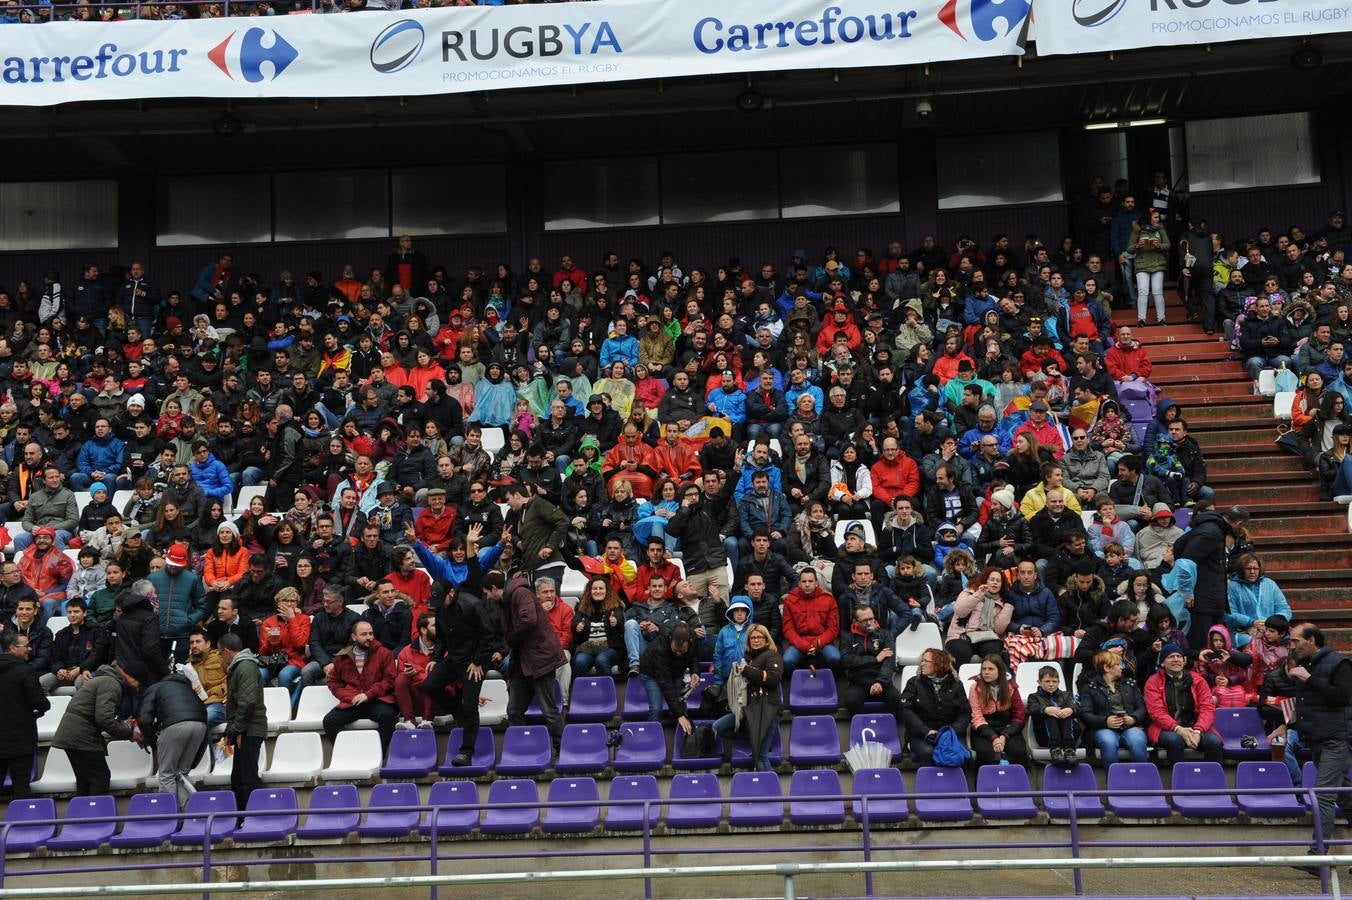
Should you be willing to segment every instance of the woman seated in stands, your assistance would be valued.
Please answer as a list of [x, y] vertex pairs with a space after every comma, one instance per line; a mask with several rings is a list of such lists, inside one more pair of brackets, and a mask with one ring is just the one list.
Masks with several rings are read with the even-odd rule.
[[945, 650], [933, 648], [923, 652], [919, 662], [919, 671], [906, 683], [900, 702], [906, 742], [912, 755], [921, 765], [932, 764], [934, 745], [940, 729], [946, 726], [952, 727], [960, 738], [964, 737], [970, 724], [970, 707], [966, 692], [956, 676], [953, 657]]
[[1025, 704], [1011, 680], [1003, 658], [998, 654], [989, 654], [982, 659], [979, 674], [973, 678], [968, 694], [971, 717], [971, 745], [977, 765], [995, 765], [1004, 762], [1026, 765], [1028, 761], [1027, 749], [1022, 734], [1026, 718]]
[[1134, 680], [1124, 676], [1121, 650], [1102, 650], [1093, 656], [1094, 674], [1083, 682], [1079, 694], [1081, 718], [1097, 749], [1100, 761], [1105, 768], [1118, 760], [1119, 749], [1126, 748], [1132, 762], [1147, 762], [1146, 708], [1142, 691]]
[[1003, 649], [1003, 636], [1008, 629], [1013, 616], [1013, 605], [1005, 601], [1003, 594], [1003, 574], [998, 568], [991, 567], [982, 571], [957, 598], [947, 634], [946, 648], [959, 663], [969, 661], [975, 654], [983, 657], [1000, 654]]

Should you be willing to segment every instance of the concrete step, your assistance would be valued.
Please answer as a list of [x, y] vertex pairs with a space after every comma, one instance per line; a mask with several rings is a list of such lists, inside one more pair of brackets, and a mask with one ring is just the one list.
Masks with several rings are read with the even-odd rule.
[[1217, 335], [1207, 336], [1198, 323], [1184, 323], [1163, 326], [1149, 325], [1143, 329], [1137, 326], [1133, 328], [1133, 336], [1143, 344], [1152, 350], [1158, 344], [1168, 343], [1172, 341], [1218, 341]]
[[[1196, 431], [1216, 425], [1223, 425], [1233, 421], [1272, 421], [1270, 416], [1272, 405], [1272, 398], [1247, 394], [1239, 398], [1217, 398], [1213, 400], [1194, 400], [1188, 401], [1184, 410], [1186, 419], [1191, 423], [1192, 430]], [[1185, 402], [1170, 390], [1169, 397], [1179, 403]]]
[[1332, 567], [1352, 568], [1352, 544], [1342, 546], [1310, 547], [1301, 545], [1298, 538], [1292, 538], [1292, 548], [1285, 549], [1269, 546], [1262, 548], [1260, 554], [1266, 568], [1271, 572], [1279, 571], [1284, 572], [1328, 569]]
[[1269, 514], [1270, 505], [1254, 504], [1246, 506], [1253, 517], [1249, 527], [1250, 532], [1258, 536], [1321, 534], [1347, 534], [1347, 518], [1341, 507], [1331, 504], [1332, 511], [1324, 512], [1325, 504], [1292, 504], [1293, 507], [1303, 507], [1283, 513]]
[[1160, 387], [1171, 385], [1203, 383], [1210, 385], [1241, 382], [1249, 386], [1251, 394], [1252, 382], [1236, 361], [1221, 361], [1219, 362], [1199, 362], [1194, 364], [1170, 363], [1155, 366], [1152, 371], [1151, 382]]
[[1228, 345], [1220, 342], [1210, 341], [1206, 342], [1166, 344], [1158, 345], [1151, 348], [1151, 359], [1153, 367], [1157, 369], [1172, 363], [1205, 360], [1205, 361], [1228, 360], [1232, 353]]
[[1260, 448], [1259, 453], [1266, 454], [1280, 452], [1274, 443], [1277, 436], [1275, 423], [1237, 422], [1239, 423], [1224, 423], [1224, 428], [1214, 424], [1206, 428], [1190, 428], [1190, 434], [1206, 452], [1213, 448], [1221, 448], [1242, 446]]
[[1216, 490], [1216, 506], [1227, 507], [1235, 504], [1248, 506], [1257, 503], [1280, 502], [1320, 502], [1319, 487], [1316, 483], [1296, 483], [1257, 484], [1243, 486], [1223, 483], [1210, 485]]
[[[1195, 326], [1199, 333], [1203, 330], [1199, 323], [1185, 323], [1187, 311], [1181, 302], [1166, 295], [1165, 315], [1168, 325], [1163, 327], [1186, 326]], [[1115, 309], [1112, 314], [1112, 321], [1116, 324], [1130, 324], [1135, 325], [1138, 321], [1138, 311], [1134, 308], [1128, 309]], [[1156, 324], [1153, 303], [1146, 316], [1147, 331], [1153, 327], [1161, 327]]]
[[[1248, 459], [1232, 456], [1207, 457], [1208, 481], [1217, 487], [1221, 484], [1253, 484], [1256, 480], [1301, 483], [1312, 480], [1313, 476], [1300, 458], [1284, 453], [1276, 456], [1257, 459]], [[1263, 476], [1259, 480], [1254, 476]]]
[[1163, 393], [1176, 402], [1185, 405], [1190, 416], [1197, 404], [1216, 403], [1235, 404], [1239, 403], [1251, 404], [1258, 409], [1271, 408], [1272, 398], [1253, 395], [1251, 381], [1245, 377], [1229, 381], [1214, 382], [1192, 381], [1162, 384], [1152, 376], [1152, 380]]

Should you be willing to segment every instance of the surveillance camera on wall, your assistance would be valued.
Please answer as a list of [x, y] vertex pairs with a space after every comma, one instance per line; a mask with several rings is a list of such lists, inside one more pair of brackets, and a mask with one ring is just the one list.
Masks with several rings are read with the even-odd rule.
[[931, 119], [933, 112], [933, 107], [930, 101], [922, 99], [916, 102], [915, 110], [918, 118], [923, 122], [927, 122]]

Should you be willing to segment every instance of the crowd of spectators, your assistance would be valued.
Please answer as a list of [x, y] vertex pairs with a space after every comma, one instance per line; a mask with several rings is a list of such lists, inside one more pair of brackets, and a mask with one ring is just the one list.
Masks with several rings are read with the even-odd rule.
[[[1253, 547], [1244, 508], [1213, 509], [1204, 458], [1181, 407], [1154, 390], [1149, 349], [1111, 311], [1132, 303], [1120, 278], [1134, 258], [996, 235], [985, 249], [964, 234], [946, 249], [928, 235], [916, 249], [792, 251], [787, 260], [691, 266], [664, 250], [655, 261], [608, 252], [586, 270], [571, 257], [450, 273], [403, 236], [380, 267], [262, 278], [220, 252], [186, 291], [165, 289], [139, 261], [110, 274], [88, 265], [70, 282], [55, 270], [0, 294], [0, 445], [12, 557], [0, 569], [7, 674], [42, 694], [73, 687], [86, 720], [57, 732], [86, 791], [102, 787], [98, 732], [147, 739], [148, 725], [121, 725], [112, 697], [136, 695], [141, 720], [177, 725], [183, 684], [199, 700], [190, 721], [225, 726], [241, 791], [256, 777], [262, 685], [331, 690], [338, 703], [323, 724], [331, 737], [358, 718], [375, 720], [382, 740], [450, 713], [464, 728], [463, 762], [473, 750], [483, 680], [499, 673], [511, 683], [510, 722], [538, 699], [556, 743], [562, 726], [551, 692], [588, 673], [640, 678], [656, 720], [665, 704], [683, 733], [693, 730], [687, 693], [705, 666], [731, 706], [714, 730], [749, 729], [764, 767], [782, 683], [802, 667], [838, 673], [847, 709], [878, 701], [897, 715], [915, 758], [929, 760], [946, 725], [968, 739], [977, 761], [1026, 761], [1026, 717], [1059, 760], [1087, 743], [1111, 761], [1115, 750], [1220, 753], [1212, 722], [1216, 706], [1257, 705], [1275, 742], [1288, 732], [1280, 698], [1306, 695], [1285, 670], [1325, 649], [1317, 628], [1300, 625]], [[1193, 222], [1179, 289], [1212, 331], [1233, 319], [1244, 354], [1270, 295], [1231, 302], [1197, 281], [1266, 287], [1267, 258], [1308, 262], [1279, 313], [1306, 306], [1311, 334], [1286, 360], [1308, 386], [1349, 332], [1341, 213], [1310, 239], [1299, 230], [1232, 244]], [[930, 622], [942, 632], [903, 691], [896, 688], [895, 637]], [[1018, 665], [1038, 666], [1039, 691], [1025, 699], [1011, 685]], [[578, 598], [560, 594], [570, 569], [587, 578]], [[1352, 388], [1352, 362], [1325, 389]], [[981, 674], [961, 684], [957, 667], [973, 660]], [[173, 739], [183, 749], [200, 737], [195, 727]]]

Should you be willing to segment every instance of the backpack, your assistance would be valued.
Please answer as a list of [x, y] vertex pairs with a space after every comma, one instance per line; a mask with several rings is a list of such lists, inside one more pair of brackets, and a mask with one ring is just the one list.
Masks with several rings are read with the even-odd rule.
[[716, 736], [711, 726], [707, 724], [701, 724], [693, 727], [690, 733], [684, 736], [684, 743], [682, 749], [682, 755], [688, 759], [693, 758], [703, 758], [711, 755], [716, 741]]
[[959, 738], [957, 734], [951, 726], [945, 726], [938, 731], [932, 754], [933, 761], [936, 765], [948, 767], [960, 767], [965, 763], [970, 754]]

